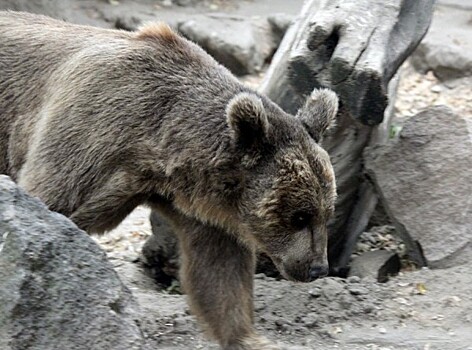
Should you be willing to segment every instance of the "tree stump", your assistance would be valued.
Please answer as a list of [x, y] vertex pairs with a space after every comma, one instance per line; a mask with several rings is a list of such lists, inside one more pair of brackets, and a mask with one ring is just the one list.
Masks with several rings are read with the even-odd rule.
[[421, 1], [411, 0], [338, 0], [322, 1], [310, 0], [305, 3], [299, 17], [286, 34], [276, 54], [261, 86], [260, 90], [288, 112], [295, 113], [314, 88], [323, 87], [331, 88], [339, 95], [341, 103], [337, 127], [333, 133], [324, 138], [322, 145], [329, 153], [335, 170], [338, 193], [335, 218], [330, 225], [330, 265], [336, 268], [345, 268], [352, 248], [352, 237], [361, 233], [366, 227], [377, 200], [370, 184], [364, 183], [362, 154], [366, 145], [385, 142], [389, 132], [397, 81], [393, 78], [399, 67], [417, 46], [426, 33], [431, 21], [434, 0]]

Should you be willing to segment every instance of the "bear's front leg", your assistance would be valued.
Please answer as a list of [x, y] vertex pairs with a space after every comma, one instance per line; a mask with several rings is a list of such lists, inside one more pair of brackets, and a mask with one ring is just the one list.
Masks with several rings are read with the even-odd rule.
[[224, 350], [275, 350], [280, 348], [256, 334], [253, 325], [253, 281], [255, 266], [255, 255], [254, 250], [242, 243], [235, 237], [220, 229], [203, 224], [197, 221], [185, 218], [176, 226], [181, 246], [182, 261], [181, 270], [181, 279], [184, 289], [188, 295], [191, 307], [198, 319], [206, 324], [208, 333], [218, 341]]

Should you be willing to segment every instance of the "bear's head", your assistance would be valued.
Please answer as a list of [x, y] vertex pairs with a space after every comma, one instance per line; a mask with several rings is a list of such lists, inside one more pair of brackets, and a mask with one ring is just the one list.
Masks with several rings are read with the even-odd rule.
[[338, 100], [334, 92], [326, 89], [314, 90], [295, 117], [287, 114], [270, 101], [253, 93], [240, 93], [229, 102], [226, 111], [234, 147], [240, 154], [241, 164], [244, 169], [242, 191], [239, 202], [240, 229], [247, 239], [255, 243], [259, 250], [269, 255], [281, 273], [288, 279], [300, 281], [310, 281], [328, 274], [327, 249], [327, 223], [333, 214], [336, 195], [335, 175], [328, 154], [319, 144], [323, 134], [334, 122], [338, 107]]

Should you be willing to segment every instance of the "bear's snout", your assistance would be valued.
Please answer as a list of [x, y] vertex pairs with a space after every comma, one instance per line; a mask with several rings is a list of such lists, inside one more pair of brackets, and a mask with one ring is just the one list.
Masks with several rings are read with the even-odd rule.
[[291, 264], [287, 263], [282, 263], [281, 265], [275, 264], [279, 266], [279, 270], [285, 278], [293, 281], [304, 282], [311, 282], [319, 278], [327, 276], [329, 272], [328, 264], [311, 264], [307, 261], [306, 263], [302, 263], [299, 261], [296, 263]]

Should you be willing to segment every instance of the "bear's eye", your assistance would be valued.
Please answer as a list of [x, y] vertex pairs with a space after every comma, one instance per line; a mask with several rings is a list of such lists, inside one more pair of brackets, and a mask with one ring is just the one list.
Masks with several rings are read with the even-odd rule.
[[291, 220], [291, 224], [297, 229], [303, 229], [310, 225], [312, 222], [313, 216], [311, 213], [307, 212], [297, 212], [292, 216]]

